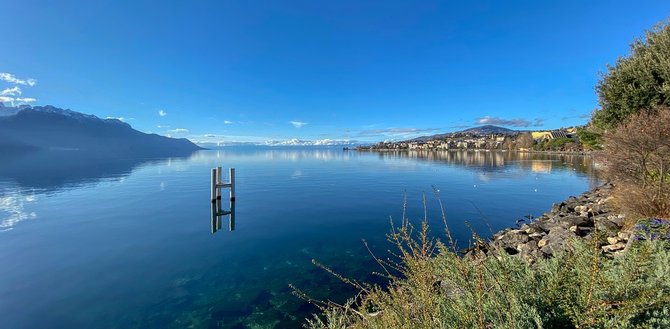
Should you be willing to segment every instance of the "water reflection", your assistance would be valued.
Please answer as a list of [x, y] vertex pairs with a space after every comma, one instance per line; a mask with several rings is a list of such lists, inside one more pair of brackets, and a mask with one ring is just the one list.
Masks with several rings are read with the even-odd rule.
[[221, 198], [211, 202], [211, 233], [213, 234], [222, 229], [222, 218], [228, 215], [228, 231], [235, 231], [235, 201], [229, 201], [229, 210], [222, 209], [222, 203]]
[[0, 163], [0, 195], [9, 194], [9, 190], [21, 189], [26, 190], [36, 190], [49, 192], [65, 188], [72, 188], [110, 178], [121, 179], [129, 175], [132, 171], [141, 166], [159, 164], [166, 161], [170, 163], [173, 159], [187, 159], [188, 155], [172, 158], [118, 158], [111, 156], [92, 156], [75, 151], [40, 151], [13, 155], [4, 157]]
[[528, 169], [535, 173], [548, 173], [554, 170], [564, 170], [569, 169], [587, 175], [596, 175], [593, 159], [589, 156], [570, 154], [533, 153], [527, 152], [501, 151], [475, 150], [431, 151], [421, 151], [411, 150], [409, 151], [390, 151], [376, 152], [377, 156], [383, 159], [405, 158], [446, 164], [468, 168], [474, 170], [486, 172], [496, 172], [512, 166]]
[[11, 229], [21, 221], [37, 218], [37, 214], [33, 211], [26, 210], [26, 204], [37, 202], [37, 198], [34, 193], [19, 193], [21, 192], [10, 195], [0, 196], [0, 232], [12, 230]]

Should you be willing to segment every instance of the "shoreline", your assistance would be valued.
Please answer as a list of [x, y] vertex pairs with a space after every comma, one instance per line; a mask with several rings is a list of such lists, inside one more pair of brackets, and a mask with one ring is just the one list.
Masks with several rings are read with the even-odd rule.
[[467, 151], [492, 152], [506, 152], [529, 153], [544, 154], [567, 155], [595, 156], [599, 155], [601, 151], [551, 151], [529, 150], [515, 150], [493, 149], [380, 149], [358, 148], [352, 149], [346, 149], [361, 152], [444, 152]]
[[535, 262], [539, 257], [548, 258], [567, 247], [570, 239], [575, 237], [589, 240], [596, 236], [600, 239], [600, 248], [603, 253], [612, 256], [625, 251], [629, 245], [631, 233], [626, 231], [625, 224], [625, 216], [615, 211], [609, 204], [612, 199], [611, 193], [614, 185], [608, 182], [577, 196], [571, 196], [561, 202], [553, 204], [551, 209], [540, 216], [514, 228], [503, 229], [492, 235], [486, 244], [474, 247], [483, 251], [489, 256], [500, 250], [510, 255], [519, 257], [531, 263]]

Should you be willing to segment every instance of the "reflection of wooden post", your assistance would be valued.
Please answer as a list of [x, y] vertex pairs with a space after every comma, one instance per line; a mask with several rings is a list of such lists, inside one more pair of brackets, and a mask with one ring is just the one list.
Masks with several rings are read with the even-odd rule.
[[230, 231], [234, 231], [235, 229], [235, 201], [230, 201], [230, 212], [229, 225], [229, 229]]
[[230, 168], [229, 170], [229, 174], [230, 194], [230, 201], [233, 202], [235, 201], [235, 170], [234, 168]]
[[212, 233], [216, 233], [219, 227], [218, 222], [219, 217], [218, 214], [218, 206], [216, 202], [212, 202], [211, 205], [211, 231]]

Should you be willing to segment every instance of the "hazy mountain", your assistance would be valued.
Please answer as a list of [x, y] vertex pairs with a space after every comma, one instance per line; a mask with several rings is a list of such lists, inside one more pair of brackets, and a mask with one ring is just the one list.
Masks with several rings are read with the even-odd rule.
[[518, 131], [498, 126], [490, 125], [481, 126], [470, 128], [457, 133], [476, 135], [489, 135], [493, 134], [500, 135], [512, 135], [518, 133]]
[[104, 157], [156, 157], [188, 154], [201, 148], [186, 139], [175, 139], [153, 134], [146, 134], [134, 129], [128, 124], [116, 119], [102, 119], [95, 116], [49, 106], [40, 106], [6, 107], [0, 103], [0, 152], [23, 152], [33, 150], [51, 150], [76, 151], [80, 154]]
[[409, 141], [426, 141], [436, 139], [440, 139], [447, 138], [459, 135], [472, 135], [476, 136], [495, 135], [514, 135], [520, 132], [520, 131], [510, 129], [498, 126], [490, 125], [485, 125], [483, 126], [479, 126], [459, 131], [453, 132], [419, 137], [413, 139]]

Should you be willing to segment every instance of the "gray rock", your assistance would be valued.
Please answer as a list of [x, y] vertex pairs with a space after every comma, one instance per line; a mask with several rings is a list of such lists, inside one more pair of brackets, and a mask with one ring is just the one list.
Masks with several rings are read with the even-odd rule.
[[608, 220], [613, 223], [618, 227], [622, 227], [624, 223], [625, 219], [625, 216], [621, 214], [617, 214], [615, 215], [611, 215], [607, 216], [607, 220]]
[[560, 227], [555, 227], [557, 228], [552, 229], [549, 233], [538, 242], [538, 246], [543, 253], [548, 256], [552, 256], [556, 253], [564, 249], [565, 245], [569, 242], [571, 238], [575, 237], [575, 234], [564, 228]]
[[596, 230], [597, 230], [604, 233], [608, 236], [616, 236], [618, 232], [619, 228], [617, 225], [612, 222], [608, 220], [605, 220], [602, 219], [595, 221], [595, 226]]
[[603, 252], [610, 253], [620, 250], [622, 250], [626, 247], [626, 243], [620, 242], [618, 242], [615, 244], [604, 246], [602, 248]]

